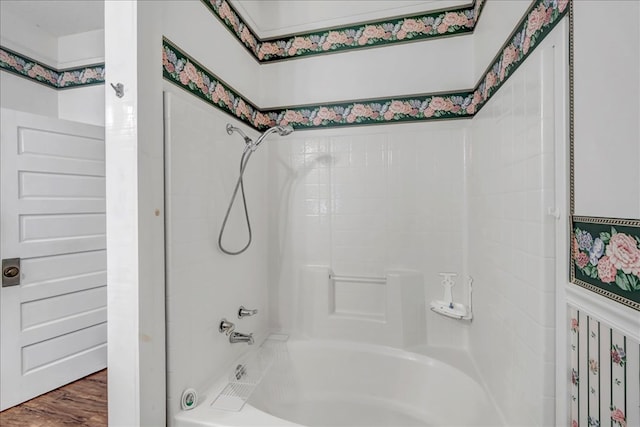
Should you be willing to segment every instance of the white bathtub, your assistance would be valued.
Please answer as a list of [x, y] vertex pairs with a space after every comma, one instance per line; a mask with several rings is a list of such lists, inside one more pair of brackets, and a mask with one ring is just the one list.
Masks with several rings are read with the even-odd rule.
[[501, 426], [500, 418], [482, 387], [469, 375], [440, 360], [415, 353], [379, 346], [344, 342], [311, 340], [313, 341], [289, 341], [286, 345], [286, 358], [275, 363], [257, 387], [244, 407], [237, 412], [214, 409], [210, 406], [228, 382], [226, 377], [211, 388], [196, 408], [180, 412], [175, 418], [175, 425], [179, 427], [208, 426], [441, 426]]

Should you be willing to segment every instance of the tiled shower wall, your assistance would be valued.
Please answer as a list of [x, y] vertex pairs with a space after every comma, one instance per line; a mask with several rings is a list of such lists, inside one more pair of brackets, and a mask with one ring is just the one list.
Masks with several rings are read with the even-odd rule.
[[[454, 293], [458, 301], [466, 296], [462, 283], [463, 256], [464, 152], [464, 124], [432, 123], [420, 125], [385, 126], [363, 129], [299, 132], [271, 143], [270, 180], [272, 200], [270, 236], [271, 318], [274, 327], [290, 331], [297, 331], [297, 310], [305, 309], [297, 304], [300, 267], [307, 265], [325, 265], [340, 275], [382, 276], [389, 269], [412, 269], [424, 273], [426, 300], [441, 299], [442, 289], [438, 272], [451, 271], [460, 274]], [[466, 325], [449, 319], [441, 318], [430, 312], [427, 317], [427, 342], [436, 345], [466, 346]]]
[[554, 244], [555, 219], [545, 213], [554, 206], [554, 52], [550, 37], [524, 63], [473, 120], [469, 165], [469, 272], [474, 280], [474, 319], [469, 332], [470, 351], [492, 394], [505, 417], [507, 425], [554, 425], [554, 336], [555, 261]]
[[[238, 256], [224, 255], [217, 247], [218, 233], [238, 175], [239, 161], [245, 144], [239, 135], [228, 135], [225, 130], [226, 123], [234, 120], [185, 93], [171, 93], [168, 105], [165, 137], [167, 141], [165, 178], [167, 195], [166, 254], [167, 377], [168, 418], [173, 423], [173, 414], [179, 410], [181, 392], [192, 386], [202, 395], [208, 386], [247, 348], [247, 344], [230, 344], [226, 336], [217, 331], [222, 316], [237, 324], [236, 331], [255, 334], [256, 343], [264, 339], [268, 321], [267, 304], [267, 219], [266, 150], [256, 151], [247, 167], [244, 181], [252, 223], [253, 243], [246, 252]], [[229, 249], [237, 250], [243, 246], [247, 238], [242, 210], [234, 209], [224, 239]], [[236, 318], [239, 305], [259, 310], [258, 315], [242, 319]], [[234, 208], [242, 206], [239, 194]]]

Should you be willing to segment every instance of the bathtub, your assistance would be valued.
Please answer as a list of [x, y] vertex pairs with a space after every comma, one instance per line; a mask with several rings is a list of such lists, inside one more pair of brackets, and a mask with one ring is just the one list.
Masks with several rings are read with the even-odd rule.
[[503, 425], [498, 414], [483, 388], [472, 376], [453, 366], [433, 357], [383, 346], [335, 341], [305, 340], [290, 341], [262, 377], [241, 411], [216, 410], [211, 406], [229, 381], [226, 376], [212, 387], [196, 408], [177, 413], [173, 425], [180, 427], [211, 426], [463, 426], [496, 426]]

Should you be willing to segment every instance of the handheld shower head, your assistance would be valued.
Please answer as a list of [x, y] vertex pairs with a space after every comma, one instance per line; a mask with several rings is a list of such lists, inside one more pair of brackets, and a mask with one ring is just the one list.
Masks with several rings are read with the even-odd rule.
[[226, 126], [226, 131], [230, 136], [235, 132], [239, 133], [243, 138], [246, 144], [250, 146], [254, 150], [258, 147], [267, 136], [275, 132], [276, 132], [281, 136], [285, 136], [290, 134], [295, 130], [290, 126], [281, 126], [277, 125], [268, 129], [262, 134], [258, 138], [254, 144], [252, 139], [245, 134], [241, 129], [232, 125], [228, 123]]
[[290, 126], [283, 126], [277, 125], [266, 130], [256, 141], [254, 145], [256, 147], [261, 144], [266, 137], [271, 134], [277, 132], [281, 136], [286, 136], [292, 133], [295, 130]]
[[293, 133], [294, 129], [290, 126], [286, 125], [288, 126], [276, 126], [277, 129], [280, 136], [286, 136], [292, 133]]
[[[258, 137], [255, 143], [239, 129], [230, 124], [226, 124], [226, 132], [230, 135], [237, 131], [244, 139], [246, 144], [240, 162], [240, 173], [228, 207], [222, 224], [218, 238], [218, 246], [223, 253], [230, 255], [237, 255], [242, 253], [250, 246], [252, 239], [252, 234], [249, 216], [244, 189], [243, 176], [245, 169], [252, 154], [260, 143], [270, 134], [276, 132], [283, 137], [293, 132], [292, 126], [275, 126], [268, 129]], [[244, 247], [237, 251], [233, 251], [226, 249], [223, 245], [222, 240], [226, 225], [236, 197], [239, 189], [241, 191], [248, 233], [248, 241]]]

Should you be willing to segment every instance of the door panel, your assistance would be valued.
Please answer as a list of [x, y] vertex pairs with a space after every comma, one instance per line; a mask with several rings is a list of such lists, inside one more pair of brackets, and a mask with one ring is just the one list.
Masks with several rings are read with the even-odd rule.
[[4, 258], [21, 258], [21, 285], [2, 288], [0, 292], [1, 370], [0, 410], [4, 409], [87, 375], [106, 366], [106, 250], [104, 152], [104, 128], [70, 122], [2, 109], [0, 176], [1, 192], [0, 255]]

